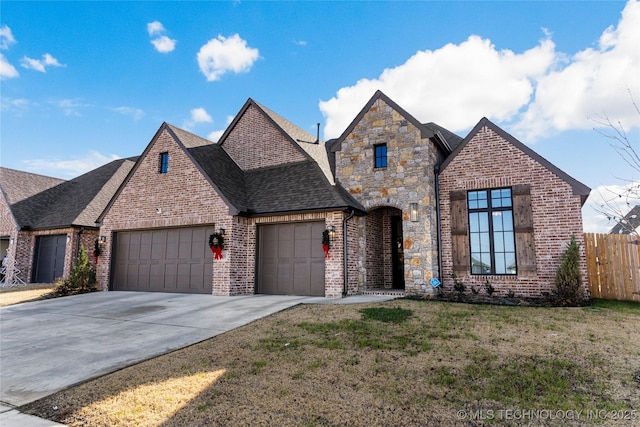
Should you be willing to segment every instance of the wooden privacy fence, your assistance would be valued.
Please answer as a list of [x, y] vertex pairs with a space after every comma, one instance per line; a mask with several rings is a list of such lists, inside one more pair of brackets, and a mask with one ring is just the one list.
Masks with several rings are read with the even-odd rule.
[[636, 301], [640, 302], [640, 238], [633, 235], [584, 233], [586, 259], [590, 291], [593, 298], [598, 298]]

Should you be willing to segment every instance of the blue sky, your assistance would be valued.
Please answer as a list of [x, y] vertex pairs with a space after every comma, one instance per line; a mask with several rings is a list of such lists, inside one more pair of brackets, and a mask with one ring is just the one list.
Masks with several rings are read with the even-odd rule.
[[[378, 88], [423, 122], [433, 121], [463, 136], [485, 115], [567, 173], [594, 189], [589, 203], [601, 204], [598, 194], [610, 187], [640, 180], [640, 172], [629, 167], [594, 129], [603, 113], [622, 124], [637, 147], [640, 142], [640, 116], [634, 110], [630, 95], [640, 102], [640, 3], [636, 1], [589, 1], [295, 2], [0, 2], [0, 165], [68, 179], [116, 158], [140, 154], [164, 120], [215, 141], [249, 96], [313, 134], [320, 121], [323, 140], [338, 136]], [[607, 231], [613, 224], [586, 205], [583, 209], [586, 231]]]

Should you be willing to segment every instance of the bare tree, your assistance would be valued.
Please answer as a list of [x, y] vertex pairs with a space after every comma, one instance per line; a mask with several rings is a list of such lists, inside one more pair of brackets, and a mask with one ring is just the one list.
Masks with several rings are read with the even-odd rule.
[[[639, 219], [627, 217], [627, 213], [631, 211], [633, 207], [640, 204], [640, 182], [632, 179], [619, 178], [623, 183], [614, 190], [605, 189], [606, 194], [600, 193], [603, 202], [594, 209], [603, 215], [610, 221], [620, 225], [621, 231], [625, 234], [633, 234], [640, 237], [638, 230]], [[621, 121], [613, 121], [604, 113], [600, 118], [592, 120], [600, 125], [595, 131], [609, 140], [610, 145], [629, 166], [640, 175], [640, 141], [631, 141]], [[640, 119], [640, 109], [635, 101], [630, 89], [627, 89], [634, 109]]]

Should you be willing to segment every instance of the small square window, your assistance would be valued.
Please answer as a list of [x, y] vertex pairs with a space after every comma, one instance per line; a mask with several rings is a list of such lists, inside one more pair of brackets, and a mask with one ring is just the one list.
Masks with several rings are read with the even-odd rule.
[[163, 174], [168, 172], [169, 160], [169, 152], [165, 152], [160, 154], [160, 157], [159, 172]]
[[374, 168], [387, 168], [387, 145], [385, 144], [374, 145], [374, 153], [375, 159]]

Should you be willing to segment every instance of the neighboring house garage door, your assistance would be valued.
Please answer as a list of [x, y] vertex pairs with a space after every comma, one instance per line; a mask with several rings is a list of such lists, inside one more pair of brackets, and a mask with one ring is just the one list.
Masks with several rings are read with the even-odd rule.
[[322, 247], [322, 233], [325, 227], [323, 222], [305, 222], [299, 223], [258, 225], [258, 236], [257, 292], [265, 294], [325, 296], [324, 269], [324, 253]]
[[34, 257], [34, 268], [32, 278], [32, 283], [51, 283], [64, 274], [64, 267], [66, 240], [67, 236], [63, 234], [57, 235], [37, 236]]
[[208, 245], [208, 237], [214, 231], [212, 227], [194, 227], [190, 228], [160, 229], [154, 230], [119, 232], [115, 234], [115, 257], [112, 281], [112, 290], [193, 293], [212, 294], [212, 269], [213, 255]]

